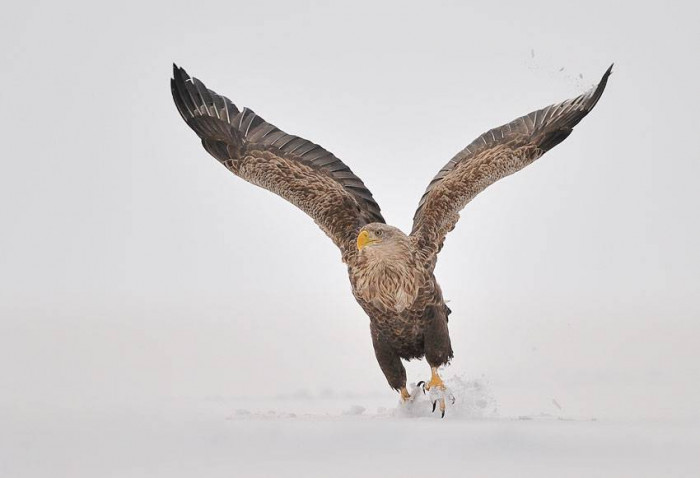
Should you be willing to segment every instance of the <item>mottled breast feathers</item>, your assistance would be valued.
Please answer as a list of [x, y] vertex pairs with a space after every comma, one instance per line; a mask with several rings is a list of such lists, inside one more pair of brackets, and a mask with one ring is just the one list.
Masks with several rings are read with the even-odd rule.
[[349, 273], [354, 292], [357, 298], [371, 305], [375, 308], [386, 312], [401, 313], [413, 305], [417, 298], [419, 291], [429, 277], [416, 261], [413, 245], [410, 240], [403, 232], [391, 226], [374, 224], [366, 227], [371, 228], [380, 228], [385, 230], [384, 239], [380, 244], [366, 247], [357, 255], [355, 264]]

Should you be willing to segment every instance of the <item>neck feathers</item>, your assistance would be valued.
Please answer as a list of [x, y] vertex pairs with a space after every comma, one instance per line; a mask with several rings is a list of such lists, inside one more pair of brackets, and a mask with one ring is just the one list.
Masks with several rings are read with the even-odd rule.
[[421, 284], [411, 249], [403, 244], [396, 244], [394, 248], [384, 245], [367, 248], [362, 255], [362, 259], [353, 272], [353, 284], [355, 294], [360, 298], [378, 308], [389, 311], [400, 313], [411, 306], [417, 297]]

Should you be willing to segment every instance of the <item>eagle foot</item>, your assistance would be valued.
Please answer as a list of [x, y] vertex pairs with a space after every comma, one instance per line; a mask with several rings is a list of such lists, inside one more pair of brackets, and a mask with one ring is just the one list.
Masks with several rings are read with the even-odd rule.
[[403, 403], [409, 402], [413, 400], [414, 396], [413, 397], [404, 385], [399, 391], [401, 399]]
[[446, 401], [449, 400], [453, 405], [455, 402], [455, 397], [447, 388], [442, 380], [439, 376], [436, 367], [431, 367], [431, 378], [429, 382], [420, 381], [417, 385], [421, 387], [425, 395], [426, 391], [432, 404], [432, 412], [434, 413], [438, 407], [441, 413], [441, 418], [444, 418], [446, 409]]

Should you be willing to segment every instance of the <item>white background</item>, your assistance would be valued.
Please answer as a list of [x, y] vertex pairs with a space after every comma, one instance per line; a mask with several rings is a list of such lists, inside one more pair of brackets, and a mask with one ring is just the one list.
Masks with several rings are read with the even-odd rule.
[[[453, 311], [450, 324], [455, 360], [444, 374], [487, 382], [499, 410], [491, 426], [464, 421], [472, 448], [481, 446], [479, 426], [511, 433], [509, 418], [547, 414], [603, 423], [580, 440], [596, 458], [634, 436], [669, 436], [669, 450], [697, 435], [700, 399], [699, 306], [700, 274], [697, 115], [700, 110], [697, 7], [690, 2], [487, 2], [247, 3], [227, 2], [26, 2], [5, 6], [0, 22], [2, 171], [0, 190], [0, 466], [15, 476], [76, 476], [83, 473], [153, 476], [189, 442], [167, 447], [186, 417], [206, 434], [214, 430], [227, 440], [260, 430], [256, 420], [224, 421], [239, 406], [253, 411], [263, 398], [277, 414], [287, 406], [281, 396], [370, 398], [391, 409], [397, 402], [374, 360], [366, 316], [354, 301], [339, 253], [308, 217], [276, 196], [235, 178], [206, 153], [176, 112], [168, 89], [173, 60], [240, 107], [247, 106], [284, 130], [319, 143], [347, 162], [372, 190], [388, 222], [406, 231], [424, 187], [443, 164], [481, 132], [548, 104], [574, 96], [595, 84], [611, 62], [616, 64], [603, 99], [568, 139], [533, 165], [489, 188], [468, 205], [440, 256], [436, 274]], [[123, 445], [150, 441], [142, 432], [143, 418], [158, 416], [178, 403], [153, 440], [164, 444], [147, 464]], [[546, 447], [569, 432], [537, 422], [519, 450], [535, 450], [543, 463], [558, 454]], [[287, 430], [338, 453], [329, 437], [353, 432], [342, 419], [319, 428]], [[391, 442], [398, 435], [421, 435], [421, 426], [378, 416], [371, 429]], [[651, 440], [637, 449], [664, 469], [665, 448]], [[103, 449], [91, 438], [108, 424], [120, 424]], [[425, 379], [428, 365], [419, 361], [408, 366], [410, 381]], [[691, 476], [691, 452], [676, 461], [677, 476]], [[311, 477], [303, 455], [285, 471]], [[173, 467], [187, 475], [213, 459], [196, 455], [189, 468]], [[262, 454], [266, 434], [247, 443]], [[429, 436], [438, 437], [449, 432], [431, 423]], [[217, 472], [229, 477], [232, 469], [225, 458]], [[496, 458], [509, 447], [488, 448]], [[397, 449], [391, 459], [411, 461]], [[378, 474], [390, 459], [372, 467]]]

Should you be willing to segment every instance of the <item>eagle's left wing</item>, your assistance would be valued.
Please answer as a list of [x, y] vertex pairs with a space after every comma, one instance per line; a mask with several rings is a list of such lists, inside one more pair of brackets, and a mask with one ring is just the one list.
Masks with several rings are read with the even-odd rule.
[[190, 78], [184, 70], [174, 65], [174, 72], [171, 87], [175, 103], [183, 119], [199, 136], [205, 149], [230, 171], [245, 180], [279, 195], [307, 213], [335, 243], [341, 250], [345, 263], [356, 253], [356, 240], [359, 227], [372, 222], [385, 222], [378, 205], [362, 181], [338, 158], [323, 148], [305, 139], [285, 133], [246, 108], [241, 111], [227, 98], [207, 89], [197, 78]]
[[603, 92], [612, 69], [612, 65], [605, 73], [597, 86], [577, 97], [533, 112], [483, 134], [448, 162], [433, 179], [427, 188], [414, 215], [411, 237], [415, 240], [424, 259], [434, 264], [435, 258], [442, 247], [446, 234], [453, 229], [459, 218], [459, 211], [480, 192], [498, 180], [516, 172], [528, 165], [568, 137], [574, 126], [593, 109]]

